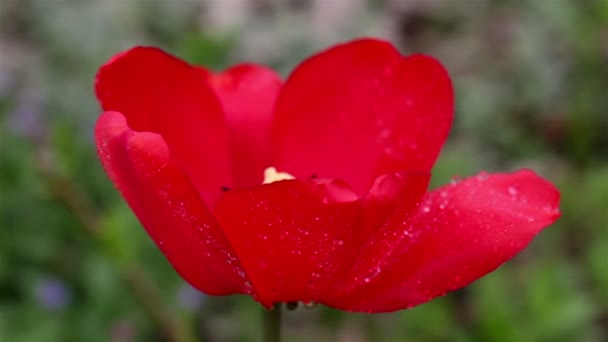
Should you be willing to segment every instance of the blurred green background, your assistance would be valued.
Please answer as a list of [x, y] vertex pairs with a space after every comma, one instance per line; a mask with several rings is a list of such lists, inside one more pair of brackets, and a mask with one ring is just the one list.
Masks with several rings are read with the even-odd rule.
[[531, 167], [557, 184], [562, 192], [562, 219], [539, 236], [526, 251], [495, 272], [471, 286], [411, 310], [381, 315], [347, 314], [325, 308], [301, 309], [285, 313], [285, 341], [608, 341], [608, 1], [424, 0], [214, 0], [0, 0], [0, 341], [254, 341], [259, 340], [260, 306], [247, 297], [207, 297], [195, 291], [180, 279], [157, 250], [105, 176], [97, 160], [91, 133], [99, 111], [91, 88], [96, 68], [114, 53], [138, 43], [158, 45], [190, 61], [219, 69], [244, 60], [270, 65], [285, 75], [306, 56], [334, 43], [360, 36], [379, 36], [394, 42], [404, 53], [423, 52], [439, 57], [453, 75], [457, 95], [457, 115], [454, 129], [434, 171], [433, 184], [445, 183], [454, 175], [466, 176], [483, 169], [493, 171]]

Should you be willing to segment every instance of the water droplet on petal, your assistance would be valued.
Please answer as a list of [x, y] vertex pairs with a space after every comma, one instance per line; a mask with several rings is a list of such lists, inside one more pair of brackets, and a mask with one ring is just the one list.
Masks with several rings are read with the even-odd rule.
[[487, 180], [489, 176], [488, 175], [486, 172], [482, 172], [475, 176], [476, 179], [480, 181], [484, 181]]
[[383, 72], [384, 70], [384, 75], [387, 76], [391, 76], [393, 72], [392, 67], [391, 67], [387, 65], [387, 66], [384, 67]]
[[391, 133], [390, 129], [386, 128], [380, 130], [379, 135], [379, 140], [383, 140], [388, 138], [391, 134]]

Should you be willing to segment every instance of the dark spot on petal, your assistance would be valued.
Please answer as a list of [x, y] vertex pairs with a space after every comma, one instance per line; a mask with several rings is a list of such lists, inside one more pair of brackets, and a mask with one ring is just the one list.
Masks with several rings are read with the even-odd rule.
[[220, 187], [221, 191], [226, 192], [230, 191], [230, 188], [225, 186], [222, 186]]

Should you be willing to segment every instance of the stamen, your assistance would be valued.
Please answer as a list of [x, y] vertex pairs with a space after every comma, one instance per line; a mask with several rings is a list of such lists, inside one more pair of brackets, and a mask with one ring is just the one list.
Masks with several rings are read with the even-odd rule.
[[277, 169], [274, 167], [268, 167], [264, 172], [264, 179], [263, 184], [267, 184], [279, 181], [295, 179], [296, 178], [292, 175], [288, 173], [284, 172], [277, 172]]

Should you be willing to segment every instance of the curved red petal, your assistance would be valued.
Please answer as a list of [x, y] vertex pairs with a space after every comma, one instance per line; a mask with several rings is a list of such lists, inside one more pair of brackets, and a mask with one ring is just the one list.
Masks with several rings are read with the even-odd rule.
[[221, 102], [225, 115], [230, 137], [230, 146], [232, 154], [232, 167], [234, 187], [248, 187], [262, 184], [264, 170], [271, 165], [270, 138], [270, 129], [276, 97], [282, 85], [282, 81], [276, 73], [268, 68], [253, 64], [241, 64], [216, 74], [208, 73], [207, 79]]
[[394, 222], [399, 227], [406, 238], [391, 250], [377, 250], [386, 261], [374, 279], [356, 291], [326, 304], [346, 310], [375, 312], [392, 311], [414, 306], [464, 286], [493, 270], [525, 248], [535, 235], [559, 217], [559, 192], [554, 186], [531, 171], [524, 170], [510, 174], [482, 174], [467, 179], [457, 184], [448, 185], [429, 193], [412, 221], [404, 225]]
[[431, 57], [416, 55], [404, 58], [388, 43], [378, 40], [364, 39], [337, 46], [312, 57], [301, 64], [287, 80], [277, 99], [274, 124], [272, 129], [274, 166], [298, 177], [307, 177], [314, 173], [324, 177], [346, 180], [360, 194], [365, 194], [377, 176], [404, 170], [419, 171], [429, 171], [438, 155], [450, 129], [453, 115], [453, 93], [450, 79], [445, 69]]
[[317, 301], [344, 270], [345, 261], [353, 258], [352, 237], [358, 226], [361, 218], [360, 202], [355, 194], [339, 182], [332, 181], [288, 180], [251, 188], [226, 192], [218, 201], [214, 214], [242, 263], [253, 286], [257, 300], [266, 306], [279, 302], [302, 301]]
[[129, 126], [135, 131], [160, 133], [169, 147], [173, 159], [184, 171], [207, 204], [212, 204], [220, 193], [220, 188], [224, 186], [232, 186], [231, 169], [227, 130], [221, 106], [216, 96], [200, 73], [192, 66], [156, 48], [137, 47], [117, 55], [99, 69], [96, 80], [96, 93], [104, 111], [118, 111], [125, 116]]
[[409, 224], [416, 216], [420, 202], [425, 196], [430, 177], [428, 172], [402, 172], [393, 174], [389, 174], [378, 177], [364, 201], [364, 213], [362, 226], [354, 236], [355, 256], [350, 262], [347, 272], [335, 283], [332, 291], [320, 301], [331, 306], [336, 306], [343, 298], [348, 297], [372, 281], [387, 263], [391, 251], [397, 248], [408, 236], [403, 233], [403, 225]]
[[135, 213], [146, 230], [174, 267], [186, 280], [203, 292], [213, 295], [220, 295], [250, 292], [243, 270], [218, 226], [182, 171], [170, 160], [168, 148], [160, 135], [148, 132], [134, 132], [129, 128], [123, 115], [117, 112], [104, 112], [97, 121], [95, 134], [99, 157], [107, 173]]

